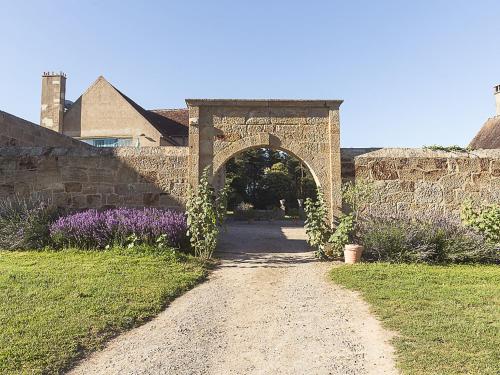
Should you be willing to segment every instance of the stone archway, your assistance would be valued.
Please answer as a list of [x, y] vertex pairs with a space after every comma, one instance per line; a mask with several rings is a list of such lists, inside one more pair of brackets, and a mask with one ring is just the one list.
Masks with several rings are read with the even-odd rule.
[[186, 99], [189, 110], [189, 181], [192, 186], [196, 186], [204, 167], [211, 166], [212, 174], [217, 172], [230, 158], [247, 149], [261, 147], [280, 149], [290, 153], [306, 164], [318, 185], [323, 189], [328, 205], [330, 216], [339, 213], [341, 205], [340, 125], [339, 120], [339, 108], [342, 101], [336, 100], [230, 100]]

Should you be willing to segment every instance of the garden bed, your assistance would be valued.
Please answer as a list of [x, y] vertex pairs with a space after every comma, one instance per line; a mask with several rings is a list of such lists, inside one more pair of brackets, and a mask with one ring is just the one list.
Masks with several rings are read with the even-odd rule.
[[376, 263], [334, 268], [331, 273], [332, 280], [349, 288], [360, 291], [365, 299], [372, 305], [374, 311], [386, 326], [398, 333], [394, 341], [397, 352], [399, 366], [404, 374], [498, 374], [500, 359], [500, 338], [498, 334], [500, 327], [500, 267], [496, 265], [470, 265], [450, 266], [404, 265]]
[[169, 252], [156, 254], [135, 250], [85, 251], [68, 250], [57, 252], [12, 252], [0, 251], [0, 327], [0, 373], [60, 373], [88, 352], [101, 348], [108, 339], [127, 329], [137, 326], [159, 313], [171, 300], [203, 279], [206, 273], [205, 265], [194, 258]]

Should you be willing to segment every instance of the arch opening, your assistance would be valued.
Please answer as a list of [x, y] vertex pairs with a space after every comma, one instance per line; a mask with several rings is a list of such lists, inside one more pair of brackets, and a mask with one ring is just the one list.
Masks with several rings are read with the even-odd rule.
[[277, 212], [292, 218], [304, 218], [303, 203], [307, 198], [316, 198], [316, 191], [319, 184], [312, 170], [307, 163], [289, 151], [278, 147], [252, 146], [241, 150], [230, 156], [214, 169], [214, 184], [218, 187], [222, 187], [226, 181], [229, 185], [230, 191], [228, 202], [228, 209], [233, 212], [243, 205], [256, 210], [264, 217], [272, 216], [271, 212]]

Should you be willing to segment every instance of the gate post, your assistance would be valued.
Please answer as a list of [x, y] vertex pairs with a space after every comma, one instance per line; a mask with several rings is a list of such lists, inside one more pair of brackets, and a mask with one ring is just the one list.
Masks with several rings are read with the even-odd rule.
[[329, 109], [329, 132], [330, 154], [330, 163], [329, 168], [330, 176], [330, 190], [328, 199], [329, 203], [329, 213], [330, 221], [333, 222], [333, 218], [340, 215], [342, 208], [342, 195], [341, 166], [340, 143], [340, 124], [339, 107]]

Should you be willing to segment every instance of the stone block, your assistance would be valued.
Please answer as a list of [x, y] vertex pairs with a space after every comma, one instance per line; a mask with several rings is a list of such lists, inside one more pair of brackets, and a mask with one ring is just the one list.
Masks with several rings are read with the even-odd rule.
[[158, 177], [157, 178], [158, 171], [156, 170], [151, 170], [149, 171], [140, 171], [137, 181], [140, 183], [157, 183]]
[[88, 174], [88, 179], [90, 182], [103, 183], [111, 183], [115, 182], [115, 172], [109, 169], [89, 169]]
[[448, 173], [447, 169], [435, 169], [431, 170], [423, 171], [423, 179], [426, 181], [438, 181], [443, 177], [447, 175]]
[[500, 160], [493, 160], [492, 162], [491, 160], [490, 168], [491, 176], [494, 177], [500, 177]]
[[101, 207], [102, 203], [102, 198], [101, 194], [90, 194], [86, 196], [86, 203], [87, 207], [92, 208], [97, 208]]
[[88, 175], [88, 171], [86, 168], [82, 167], [77, 167], [75, 166], [71, 167], [67, 166], [69, 167], [64, 167], [61, 172], [61, 176], [64, 181], [73, 182], [87, 182], [89, 178]]
[[441, 185], [451, 189], [458, 189], [463, 187], [467, 179], [467, 175], [465, 175], [461, 173], [451, 173], [442, 177], [442, 178], [438, 180]]
[[79, 194], [77, 195], [72, 195], [70, 199], [70, 205], [74, 208], [87, 208], [88, 206], [87, 201], [87, 197], [84, 195]]
[[59, 193], [55, 193], [52, 195], [54, 204], [59, 207], [68, 207], [72, 205], [72, 199], [70, 195], [70, 194], [63, 192], [57, 192]]
[[121, 203], [123, 199], [117, 194], [106, 194], [105, 197], [105, 201], [107, 205], [117, 205]]
[[375, 180], [397, 180], [398, 178], [397, 167], [395, 162], [385, 161], [379, 161], [373, 163], [369, 165], [371, 177]]
[[154, 193], [159, 193], [163, 191], [156, 185], [151, 183], [136, 183], [130, 185], [130, 189], [135, 193], [149, 193], [153, 192]]
[[143, 202], [145, 206], [157, 206], [159, 202], [159, 193], [144, 193], [143, 198]]
[[124, 196], [129, 194], [132, 192], [132, 188], [131, 185], [127, 184], [117, 184], [114, 186], [114, 190], [115, 194], [122, 196]]
[[470, 173], [477, 172], [475, 173], [480, 173], [482, 169], [482, 164], [480, 159], [478, 158], [457, 158], [455, 161], [457, 167], [459, 172]]
[[398, 171], [398, 178], [402, 180], [409, 181], [420, 181], [424, 179], [425, 174], [425, 170], [419, 168], [407, 167], [409, 168], [404, 168]]
[[415, 194], [414, 199], [417, 204], [430, 203], [440, 204], [443, 200], [443, 191], [440, 185], [436, 183], [432, 182], [420, 181], [415, 184]]
[[64, 188], [65, 192], [69, 193], [74, 192], [82, 192], [82, 183], [76, 182], [69, 182], [64, 184]]
[[490, 183], [491, 179], [491, 174], [488, 172], [477, 172], [479, 173], [472, 172], [471, 175], [471, 179], [473, 184], [480, 186], [485, 185]]
[[120, 183], [129, 183], [136, 182], [138, 179], [138, 172], [130, 167], [126, 165], [121, 165], [117, 172], [116, 181]]

